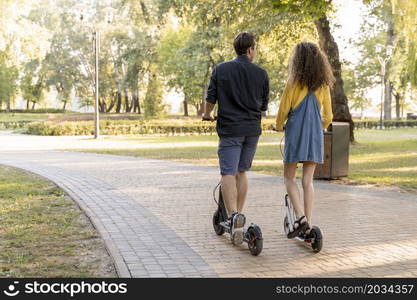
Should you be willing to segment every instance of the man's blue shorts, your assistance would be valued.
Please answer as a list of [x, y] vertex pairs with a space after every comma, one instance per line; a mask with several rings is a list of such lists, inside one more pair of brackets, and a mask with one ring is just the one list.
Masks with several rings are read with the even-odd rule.
[[239, 172], [248, 171], [251, 167], [253, 159], [254, 158], [259, 138], [259, 134], [258, 136], [229, 137], [220, 137], [218, 150], [218, 154], [220, 167], [220, 171], [222, 175], [235, 175]]

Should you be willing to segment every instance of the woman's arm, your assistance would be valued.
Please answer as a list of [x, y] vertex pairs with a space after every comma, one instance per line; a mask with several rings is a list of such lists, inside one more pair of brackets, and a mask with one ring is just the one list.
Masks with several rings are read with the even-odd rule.
[[282, 96], [281, 97], [279, 109], [276, 120], [276, 130], [278, 131], [282, 131], [283, 129], [283, 125], [285, 121], [287, 118], [291, 105], [292, 88], [291, 88], [289, 83], [287, 81], [287, 83]]
[[324, 89], [323, 94], [322, 92], [323, 97], [322, 101], [323, 111], [322, 121], [323, 129], [327, 129], [328, 127], [332, 122], [333, 117], [332, 108], [332, 103], [331, 98], [330, 89], [327, 85]]

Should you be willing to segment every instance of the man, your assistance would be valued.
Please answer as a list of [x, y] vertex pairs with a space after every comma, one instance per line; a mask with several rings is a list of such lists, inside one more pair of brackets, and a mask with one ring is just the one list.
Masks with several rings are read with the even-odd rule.
[[244, 32], [235, 37], [233, 44], [237, 57], [233, 60], [222, 63], [216, 66], [212, 73], [204, 108], [203, 120], [215, 121], [211, 114], [217, 101], [218, 104], [218, 112], [216, 129], [219, 136], [218, 154], [221, 174], [221, 189], [229, 217], [226, 223], [230, 225], [232, 242], [236, 245], [243, 243], [243, 227], [245, 223], [245, 217], [242, 213], [248, 188], [248, 183], [246, 173], [250, 168], [255, 154], [259, 137], [261, 133], [261, 121], [262, 115], [267, 109], [269, 97], [269, 79], [266, 71], [258, 66], [252, 63], [256, 53], [255, 37], [252, 33]]

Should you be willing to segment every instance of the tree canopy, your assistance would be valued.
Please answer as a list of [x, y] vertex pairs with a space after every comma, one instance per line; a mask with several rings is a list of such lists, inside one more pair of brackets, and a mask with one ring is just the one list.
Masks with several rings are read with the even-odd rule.
[[[47, 98], [56, 97], [64, 109], [73, 101], [82, 107], [92, 106], [95, 91], [94, 58], [92, 43], [92, 32], [100, 31], [100, 54], [99, 67], [100, 111], [105, 112], [135, 112], [153, 116], [160, 115], [165, 108], [164, 95], [170, 90], [174, 90], [183, 97], [182, 111], [186, 115], [200, 113], [211, 71], [216, 64], [231, 59], [235, 56], [231, 42], [238, 32], [249, 31], [257, 35], [258, 54], [255, 61], [269, 72], [272, 103], [278, 101], [286, 82], [288, 60], [294, 45], [301, 40], [320, 42], [325, 49], [331, 41], [337, 46], [332, 37], [323, 44], [323, 35], [317, 22], [322, 19], [324, 26], [335, 10], [334, 1], [326, 0], [244, 0], [234, 1], [214, 0], [209, 3], [204, 0], [118, 0], [108, 1], [42, 0], [34, 2], [20, 0], [12, 1], [0, 1], [0, 19], [3, 25], [0, 34], [0, 105], [12, 106], [17, 96], [21, 96], [29, 107], [36, 104], [47, 105]], [[362, 0], [367, 5], [369, 18], [375, 18], [380, 26], [374, 29], [372, 24], [363, 24], [362, 36], [354, 46], [361, 51], [362, 59], [358, 64], [342, 64], [343, 73], [338, 71], [340, 64], [337, 51], [326, 53], [337, 62], [334, 71], [346, 76], [346, 88], [351, 107], [360, 109], [366, 102], [366, 90], [378, 84], [379, 76], [374, 50], [376, 43], [388, 44], [387, 33], [391, 27], [396, 38], [390, 41], [395, 49], [391, 64], [387, 68], [389, 72], [387, 85], [392, 85], [392, 95], [400, 99], [401, 107], [407, 107], [408, 95], [417, 88], [417, 71], [415, 17], [417, 10], [415, 1], [401, 0]], [[343, 88], [333, 97], [343, 99], [335, 101], [335, 106], [346, 106], [346, 97], [340, 96]], [[81, 2], [86, 10], [82, 23], [78, 6]], [[113, 10], [111, 23], [107, 17], [110, 6]], [[349, 114], [344, 108], [339, 110], [341, 116]]]

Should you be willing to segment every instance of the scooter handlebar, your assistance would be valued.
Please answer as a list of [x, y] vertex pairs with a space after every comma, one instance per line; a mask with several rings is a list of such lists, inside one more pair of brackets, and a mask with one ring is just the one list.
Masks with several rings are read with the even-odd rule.
[[212, 118], [205, 118], [203, 115], [202, 120], [203, 121], [217, 121], [217, 116], [215, 116]]
[[[272, 125], [273, 132], [274, 131], [279, 132], [281, 132], [277, 130], [275, 125]], [[285, 130], [285, 126], [283, 126], [283, 130]]]

